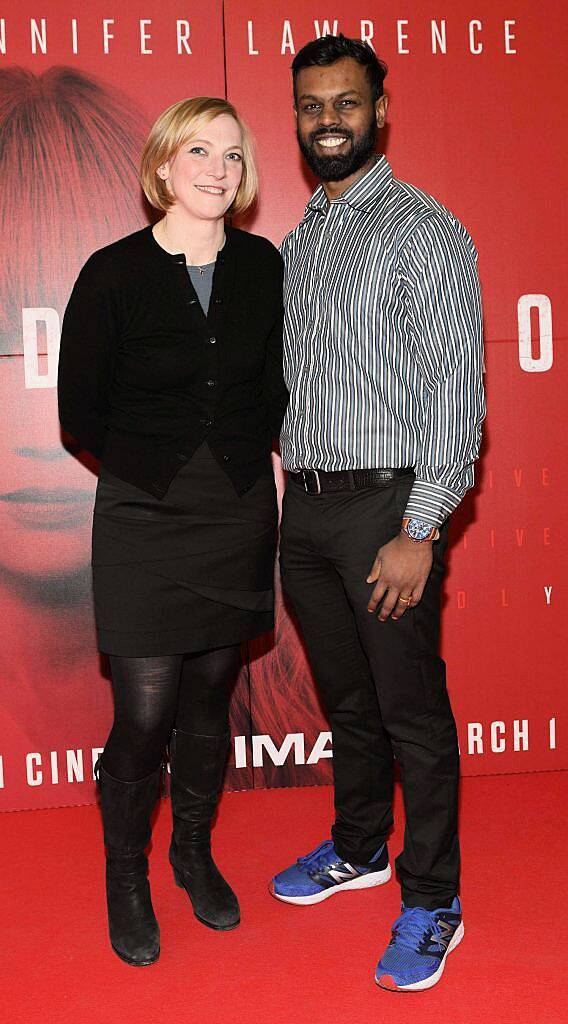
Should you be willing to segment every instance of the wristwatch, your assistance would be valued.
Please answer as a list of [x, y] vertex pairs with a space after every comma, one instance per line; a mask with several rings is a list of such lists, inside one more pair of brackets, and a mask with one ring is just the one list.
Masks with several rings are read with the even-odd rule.
[[420, 543], [438, 540], [440, 536], [439, 529], [418, 519], [405, 517], [402, 521], [402, 529], [413, 542]]

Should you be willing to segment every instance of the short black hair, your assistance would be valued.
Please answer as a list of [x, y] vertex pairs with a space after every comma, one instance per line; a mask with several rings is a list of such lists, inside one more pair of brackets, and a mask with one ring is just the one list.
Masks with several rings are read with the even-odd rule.
[[373, 104], [383, 95], [383, 84], [388, 71], [387, 65], [378, 58], [370, 45], [357, 39], [347, 38], [342, 33], [337, 36], [327, 35], [312, 41], [307, 44], [296, 54], [292, 64], [294, 99], [297, 103], [297, 93], [296, 84], [299, 71], [304, 68], [314, 66], [328, 66], [343, 58], [350, 58], [365, 67], [367, 76], [371, 89]]

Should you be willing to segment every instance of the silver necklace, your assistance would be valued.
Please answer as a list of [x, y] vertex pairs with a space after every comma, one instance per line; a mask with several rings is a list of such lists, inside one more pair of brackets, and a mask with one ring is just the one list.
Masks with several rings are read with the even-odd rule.
[[209, 264], [199, 266], [188, 263], [186, 265], [190, 267], [190, 269], [197, 270], [200, 276], [204, 276], [207, 269], [216, 263], [216, 259]]
[[190, 262], [191, 256], [186, 263], [187, 266], [191, 266], [192, 268], [197, 270], [201, 277], [205, 275], [206, 268], [216, 263], [217, 258], [218, 254], [223, 248], [226, 242], [226, 234], [224, 233], [221, 245], [213, 260], [209, 264], [201, 265], [194, 265]]
[[[201, 277], [206, 273], [206, 267], [216, 263], [218, 253], [224, 248], [226, 241], [226, 234], [224, 233], [221, 245], [213, 260], [212, 260], [210, 264], [200, 265], [193, 265], [191, 262], [191, 258], [189, 254], [186, 262], [186, 266], [191, 266], [192, 268], [197, 270]], [[167, 230], [165, 221], [162, 221], [163, 226], [162, 231], [164, 238], [167, 243]]]

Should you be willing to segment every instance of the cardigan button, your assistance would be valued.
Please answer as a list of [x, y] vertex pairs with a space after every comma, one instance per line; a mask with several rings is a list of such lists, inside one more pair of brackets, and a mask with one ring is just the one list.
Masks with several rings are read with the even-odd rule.
[[223, 461], [225, 462], [229, 462], [231, 458], [229, 454], [228, 456], [227, 454], [223, 456]]
[[209, 380], [206, 382], [208, 387], [212, 388], [216, 386], [216, 381], [214, 380]]
[[208, 340], [211, 345], [217, 344], [216, 343], [217, 341], [216, 337], [210, 337]]
[[204, 424], [206, 428], [210, 428], [212, 425], [212, 421], [210, 420], [206, 420], [204, 423]]

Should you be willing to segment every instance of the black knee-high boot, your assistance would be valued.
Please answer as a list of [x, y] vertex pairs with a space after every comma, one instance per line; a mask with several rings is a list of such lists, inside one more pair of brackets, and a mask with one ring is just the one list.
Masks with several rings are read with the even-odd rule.
[[173, 831], [170, 849], [170, 858], [176, 883], [186, 891], [191, 901], [195, 916], [205, 925], [218, 930], [228, 930], [238, 926], [240, 919], [239, 905], [236, 896], [217, 868], [211, 856], [211, 824], [219, 797], [230, 738], [230, 733], [220, 737], [193, 735], [174, 728], [170, 746], [172, 814], [173, 818]]
[[159, 927], [152, 907], [145, 851], [151, 836], [150, 818], [159, 794], [161, 767], [141, 781], [125, 782], [116, 779], [107, 773], [99, 761], [97, 768], [106, 852], [106, 890], [110, 939], [113, 949], [122, 960], [134, 966], [148, 965], [157, 960], [160, 950]]

